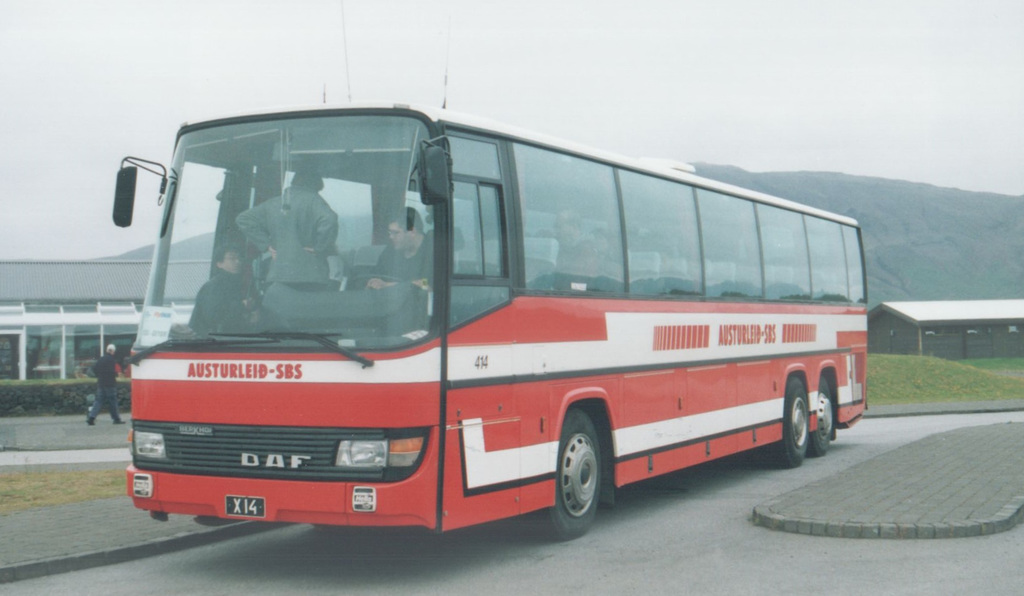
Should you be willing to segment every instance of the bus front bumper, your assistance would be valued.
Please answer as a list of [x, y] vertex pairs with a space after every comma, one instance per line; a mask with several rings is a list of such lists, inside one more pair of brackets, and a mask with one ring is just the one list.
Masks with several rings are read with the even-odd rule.
[[393, 483], [319, 482], [200, 476], [141, 470], [130, 464], [126, 471], [128, 496], [132, 497], [135, 507], [156, 514], [176, 514], [244, 521], [248, 520], [350, 526], [417, 526], [434, 529], [436, 525], [436, 485], [429, 474], [418, 473], [404, 481]]

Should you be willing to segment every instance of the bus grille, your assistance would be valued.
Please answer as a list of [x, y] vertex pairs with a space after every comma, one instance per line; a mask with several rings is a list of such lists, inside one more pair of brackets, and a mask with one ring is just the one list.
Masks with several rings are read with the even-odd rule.
[[[138, 469], [197, 475], [316, 481], [395, 481], [411, 475], [417, 466], [396, 470], [356, 470], [336, 467], [334, 463], [339, 442], [343, 440], [382, 439], [387, 435], [383, 430], [307, 427], [279, 427], [133, 421], [134, 432], [163, 433], [167, 459], [156, 460], [132, 455], [134, 464]], [[402, 477], [393, 476], [398, 471]]]

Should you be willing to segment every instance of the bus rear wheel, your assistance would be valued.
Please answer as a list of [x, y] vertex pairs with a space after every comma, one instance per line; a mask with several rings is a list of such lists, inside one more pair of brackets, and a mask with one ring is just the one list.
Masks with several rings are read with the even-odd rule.
[[558, 450], [559, 457], [556, 469], [555, 504], [550, 512], [552, 532], [557, 540], [572, 540], [585, 534], [592, 525], [597, 513], [601, 475], [600, 448], [595, 428], [589, 416], [579, 409], [572, 409], [567, 413], [562, 429]]
[[791, 377], [787, 382], [784, 403], [782, 440], [777, 447], [777, 461], [782, 468], [796, 468], [802, 464], [807, 452], [809, 438], [808, 423], [808, 400], [807, 391], [802, 380], [796, 377]]
[[820, 457], [827, 454], [834, 431], [834, 414], [831, 396], [831, 389], [826, 379], [822, 378], [819, 382], [819, 398], [817, 422], [817, 430], [811, 433], [808, 448], [808, 455], [812, 457]]

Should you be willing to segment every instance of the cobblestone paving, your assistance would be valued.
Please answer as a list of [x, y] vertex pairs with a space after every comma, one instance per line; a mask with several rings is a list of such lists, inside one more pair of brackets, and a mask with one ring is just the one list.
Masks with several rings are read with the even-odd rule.
[[754, 508], [753, 522], [772, 529], [821, 536], [856, 538], [942, 538], [976, 536], [1008, 530], [1021, 521], [1024, 511], [1024, 424], [1005, 424], [965, 428], [933, 435], [853, 467], [844, 472], [773, 499]]

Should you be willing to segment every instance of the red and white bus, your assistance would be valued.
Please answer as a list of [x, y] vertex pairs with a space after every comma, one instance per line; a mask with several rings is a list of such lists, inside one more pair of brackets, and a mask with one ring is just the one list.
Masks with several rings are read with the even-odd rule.
[[[359, 526], [418, 526], [440, 532], [548, 508], [556, 537], [579, 537], [620, 486], [754, 448], [770, 449], [785, 468], [826, 452], [837, 431], [858, 422], [865, 408], [866, 288], [859, 228], [846, 217], [695, 176], [684, 167], [631, 159], [444, 110], [395, 105], [370, 105], [263, 113], [185, 124], [167, 175], [164, 215], [133, 361], [133, 462], [127, 471], [128, 494], [157, 520], [184, 513], [206, 522], [239, 519]], [[136, 166], [120, 171], [114, 221], [130, 224]]]

